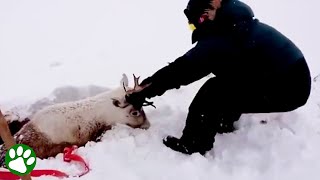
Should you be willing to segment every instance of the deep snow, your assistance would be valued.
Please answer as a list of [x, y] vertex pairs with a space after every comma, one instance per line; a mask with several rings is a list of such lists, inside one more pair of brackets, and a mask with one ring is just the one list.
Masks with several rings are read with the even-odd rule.
[[[10, 1], [0, 0], [0, 76], [2, 81], [0, 91], [0, 109], [10, 109], [25, 116], [45, 105], [83, 98], [117, 86], [123, 73], [140, 75], [144, 78], [183, 53], [191, 47], [190, 36], [182, 11], [187, 1], [179, 1], [166, 0], [162, 1], [142, 0], [134, 1], [126, 0], [118, 1], [114, 0], [104, 1], [100, 0], [88, 1], [83, 0], [55, 1], [32, 0], [28, 1]], [[320, 78], [313, 86], [312, 95], [307, 105], [293, 112], [280, 114], [267, 114], [243, 115], [237, 124], [238, 130], [230, 134], [217, 135], [214, 149], [204, 157], [198, 154], [188, 156], [170, 150], [162, 144], [162, 138], [169, 134], [179, 136], [184, 126], [187, 108], [196, 92], [205, 80], [205, 78], [186, 87], [168, 92], [161, 97], [154, 98], [157, 110], [147, 106], [146, 111], [151, 123], [150, 130], [133, 129], [123, 126], [119, 126], [105, 134], [100, 143], [89, 142], [85, 147], [79, 148], [78, 153], [88, 161], [92, 170], [89, 174], [79, 179], [138, 179], [180, 179], [191, 180], [200, 179], [271, 180], [319, 179], [320, 157]], [[319, 2], [315, 1], [307, 2], [283, 0], [260, 1], [246, 0], [252, 6], [258, 18], [275, 26], [295, 41], [305, 54], [311, 67], [313, 78], [320, 73], [317, 48], [313, 42], [319, 42], [319, 26], [314, 22], [317, 22]], [[79, 173], [79, 166], [62, 163], [62, 155], [60, 154], [55, 158], [37, 161], [37, 168], [54, 168], [73, 174]], [[268, 124], [261, 124], [260, 120], [266, 120]], [[56, 179], [47, 177], [33, 179]]]
[[[319, 92], [320, 82], [314, 83], [312, 96], [306, 106], [293, 112], [281, 114], [267, 114], [243, 115], [240, 120], [236, 123], [238, 130], [230, 134], [217, 135], [214, 149], [204, 157], [198, 154], [188, 156], [170, 150], [161, 143], [161, 139], [169, 134], [180, 136], [186, 114], [186, 110], [191, 98], [186, 98], [186, 94], [190, 97], [198, 87], [168, 92], [162, 97], [156, 99], [157, 109], [145, 108], [152, 124], [150, 130], [133, 129], [120, 125], [105, 134], [100, 143], [90, 142], [84, 147], [80, 147], [77, 152], [90, 164], [91, 173], [79, 179], [191, 179], [210, 179], [214, 178], [223, 179], [303, 179], [319, 179], [318, 170], [320, 166], [319, 158], [320, 142], [320, 109]], [[105, 88], [101, 87], [64, 87], [56, 90], [49, 96], [34, 103], [17, 106], [11, 109], [25, 114], [49, 104], [77, 99], [96, 94]], [[56, 157], [45, 160], [37, 160], [37, 169], [46, 168], [56, 169], [76, 175], [81, 170], [79, 166], [62, 162], [62, 153]], [[261, 124], [260, 120], [266, 120], [268, 124]], [[71, 95], [73, 99], [66, 99], [67, 95]], [[34, 179], [52, 179], [46, 177]]]

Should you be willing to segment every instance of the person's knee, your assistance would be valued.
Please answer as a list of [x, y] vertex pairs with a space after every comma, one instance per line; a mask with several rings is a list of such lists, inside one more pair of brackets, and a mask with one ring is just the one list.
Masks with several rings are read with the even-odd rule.
[[295, 109], [299, 108], [307, 104], [309, 97], [310, 94], [307, 94], [302, 97], [298, 98], [294, 104]]
[[306, 95], [298, 97], [293, 97], [292, 99], [287, 101], [287, 103], [284, 103], [283, 107], [278, 111], [287, 112], [293, 111], [301, 107], [302, 107], [307, 104], [309, 97], [309, 95]]
[[217, 78], [211, 78], [205, 82], [196, 94], [189, 107], [189, 111], [193, 111], [201, 109], [205, 109], [207, 107], [212, 107], [213, 103], [213, 99], [215, 99], [215, 103], [218, 99], [215, 97], [219, 97], [218, 89], [219, 85], [218, 85], [219, 83]]
[[291, 99], [292, 109], [294, 110], [303, 106], [306, 105], [309, 99], [311, 91], [311, 85], [309, 84], [310, 85], [305, 85], [304, 88], [299, 89]]

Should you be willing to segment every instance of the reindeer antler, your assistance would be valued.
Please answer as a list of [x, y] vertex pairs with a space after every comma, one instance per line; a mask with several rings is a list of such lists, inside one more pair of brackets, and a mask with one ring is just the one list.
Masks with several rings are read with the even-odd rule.
[[125, 83], [123, 81], [123, 87], [125, 92], [128, 94], [125, 86]]
[[148, 86], [140, 86], [139, 80], [140, 78], [140, 76], [136, 77], [134, 73], [133, 75], [134, 81], [134, 88], [130, 90], [126, 90], [125, 88], [126, 93], [129, 94], [134, 92], [138, 92], [142, 90], [146, 87]]
[[133, 75], [134, 79], [134, 89], [138, 88], [136, 87], [141, 87], [139, 82], [140, 76], [136, 77], [134, 73]]
[[[127, 95], [129, 95], [135, 92], [139, 92], [143, 90], [145, 88], [149, 86], [151, 84], [148, 84], [141, 86], [139, 82], [140, 76], [136, 77], [134, 73], [133, 75], [134, 81], [134, 88], [130, 90], [126, 90], [125, 86], [123, 84], [124, 88], [124, 89]], [[145, 100], [143, 103], [143, 106], [151, 106], [155, 108], [156, 108], [153, 104], [153, 102], [149, 102]]]

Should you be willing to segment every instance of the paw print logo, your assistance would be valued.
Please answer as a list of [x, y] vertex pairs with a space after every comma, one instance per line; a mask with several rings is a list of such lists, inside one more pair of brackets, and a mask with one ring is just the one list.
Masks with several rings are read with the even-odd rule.
[[23, 176], [29, 174], [34, 168], [36, 164], [36, 155], [33, 149], [30, 147], [26, 145], [22, 144], [16, 144], [8, 150], [5, 157], [5, 161], [6, 165], [11, 173], [21, 176]]

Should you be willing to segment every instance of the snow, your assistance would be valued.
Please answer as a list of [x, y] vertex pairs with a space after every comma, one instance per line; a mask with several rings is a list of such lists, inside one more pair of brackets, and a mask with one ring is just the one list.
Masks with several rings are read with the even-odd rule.
[[[46, 105], [79, 99], [119, 86], [119, 82], [123, 73], [140, 75], [143, 79], [182, 54], [191, 47], [189, 31], [182, 11], [188, 1], [167, 0], [154, 2], [150, 0], [132, 1], [128, 0], [88, 1], [83, 0], [55, 1], [34, 0], [24, 1], [8, 1], [0, 0], [0, 68], [1, 85], [0, 109], [18, 111], [23, 117]], [[153, 99], [157, 108], [147, 107], [146, 112], [152, 125], [149, 130], [133, 129], [123, 126], [118, 126], [105, 134], [100, 143], [90, 142], [84, 147], [80, 147], [77, 152], [89, 163], [91, 170], [85, 177], [69, 179], [130, 179], [134, 180], [151, 179], [182, 179], [257, 180], [280, 179], [284, 180], [307, 179], [314, 180], [319, 179], [320, 157], [320, 78], [313, 82], [312, 96], [304, 107], [292, 112], [280, 114], [253, 114], [243, 115], [237, 123], [238, 130], [229, 134], [217, 135], [214, 149], [204, 157], [198, 154], [184, 155], [166, 148], [162, 143], [162, 139], [167, 135], [181, 136], [189, 103], [206, 78], [185, 87], [168, 92], [164, 95]], [[314, 42], [319, 42], [320, 38], [317, 22], [319, 2], [315, 1], [305, 2], [284, 0], [280, 2], [275, 0], [261, 1], [246, 0], [252, 7], [259, 19], [276, 27], [291, 38], [305, 53], [314, 78], [320, 73], [319, 56]], [[81, 171], [80, 166], [63, 162], [61, 153], [56, 157], [43, 160], [38, 159], [36, 169], [57, 169], [75, 175]], [[34, 178], [35, 179], [58, 179], [49, 177]], [[267, 124], [261, 124], [260, 120], [266, 120]]]

